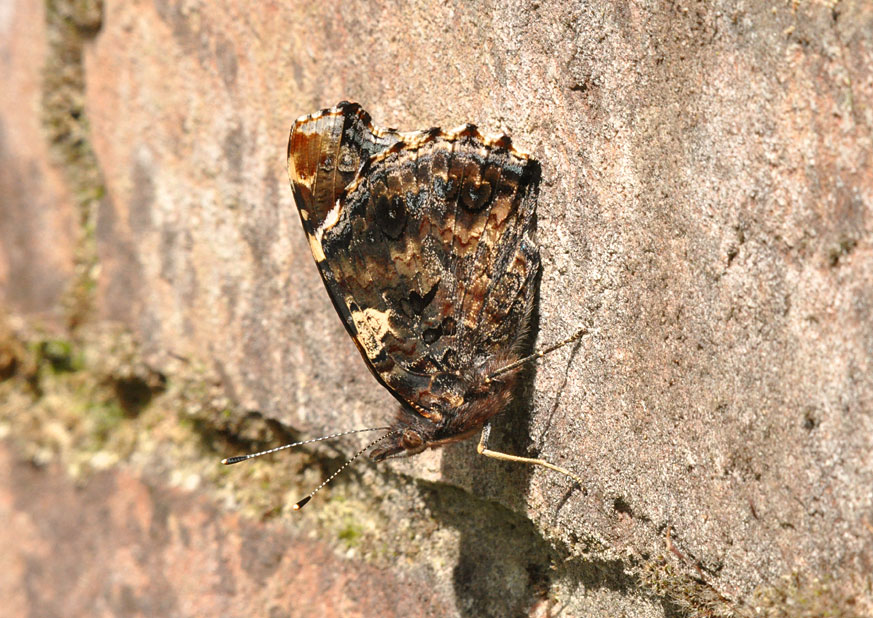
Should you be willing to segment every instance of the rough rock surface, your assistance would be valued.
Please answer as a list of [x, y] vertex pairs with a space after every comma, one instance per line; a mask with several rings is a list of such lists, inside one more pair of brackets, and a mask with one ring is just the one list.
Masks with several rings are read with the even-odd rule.
[[[191, 464], [192, 450], [214, 464], [214, 449], [242, 448], [216, 414], [196, 418], [201, 437], [179, 460], [169, 445], [139, 456], [151, 428], [140, 419], [139, 447], [118, 455], [122, 462], [76, 489], [61, 464], [31, 470], [14, 461], [30, 451], [15, 436], [39, 434], [4, 412], [3, 433], [19, 445], [5, 452], [2, 507], [13, 524], [0, 543], [16, 564], [0, 576], [0, 590], [74, 589], [78, 606], [116, 615], [192, 615], [223, 606], [252, 615], [371, 615], [384, 605], [401, 615], [794, 615], [827, 607], [848, 616], [873, 613], [873, 24], [871, 2], [664, 2], [644, 6], [619, 2], [259, 2], [174, 0], [82, 2], [7, 0], [0, 5], [0, 62], [7, 80], [0, 99], [0, 300], [15, 324], [65, 316], [75, 335], [85, 324], [119, 323], [140, 342], [139, 360], [172, 384], [191, 365], [216, 378], [231, 410], [257, 410], [266, 442], [287, 431], [304, 437], [383, 422], [394, 401], [373, 381], [335, 315], [312, 261], [285, 178], [285, 141], [293, 118], [345, 99], [361, 102], [379, 124], [407, 130], [474, 122], [487, 130], [508, 132], [544, 166], [538, 217], [544, 267], [540, 293], [539, 343], [552, 342], [587, 324], [590, 334], [538, 364], [526, 401], [504, 415], [492, 443], [512, 452], [537, 453], [584, 476], [584, 491], [551, 473], [481, 459], [470, 442], [377, 468], [363, 462], [297, 516], [286, 509], [360, 444], [353, 440], [219, 473]], [[53, 562], [49, 548], [65, 534], [38, 514], [69, 513], [82, 545], [80, 566]], [[113, 585], [102, 559], [137, 562], [137, 582]], [[18, 592], [16, 605], [42, 616], [53, 612]], [[186, 565], [210, 571], [208, 586], [196, 586]], [[199, 489], [172, 489], [196, 467]], [[232, 511], [240, 504], [266, 520], [240, 520]], [[268, 516], [251, 505], [273, 504]], [[233, 563], [231, 577], [216, 565]]]

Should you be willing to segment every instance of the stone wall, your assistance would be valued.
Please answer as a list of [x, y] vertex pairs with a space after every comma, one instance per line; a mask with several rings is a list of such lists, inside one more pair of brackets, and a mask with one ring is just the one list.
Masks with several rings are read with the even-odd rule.
[[[685, 616], [872, 615], [873, 594], [873, 2], [462, 2], [264, 2], [173, 0], [3, 0], [0, 9], [0, 350], [0, 417], [4, 570], [0, 590], [18, 615], [518, 616]], [[394, 400], [372, 379], [330, 305], [309, 252], [285, 175], [285, 141], [294, 118], [345, 99], [360, 102], [380, 125], [408, 130], [473, 122], [489, 132], [505, 131], [543, 164], [538, 216], [543, 263], [537, 339], [543, 346], [588, 325], [586, 337], [539, 362], [524, 400], [499, 418], [491, 444], [507, 451], [544, 457], [585, 477], [583, 489], [557, 474], [479, 458], [473, 440], [386, 465], [360, 461], [297, 514], [289, 508], [364, 443], [353, 437], [223, 469], [222, 456], [382, 422], [393, 414]]]

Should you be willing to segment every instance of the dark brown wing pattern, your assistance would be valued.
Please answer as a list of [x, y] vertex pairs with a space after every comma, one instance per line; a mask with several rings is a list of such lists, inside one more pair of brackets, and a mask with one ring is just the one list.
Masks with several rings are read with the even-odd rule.
[[[486, 138], [471, 124], [446, 133], [438, 129], [407, 134], [372, 127], [365, 112], [353, 104], [344, 104], [297, 121], [289, 139], [289, 173], [302, 220], [314, 258], [334, 304], [372, 372], [404, 406], [397, 424], [416, 433], [374, 455], [382, 457], [460, 439], [506, 405], [511, 375], [489, 384], [488, 374], [517, 358], [516, 344], [526, 328], [534, 293], [534, 280], [539, 268], [535, 213], [539, 165], [513, 149], [508, 137]], [[457, 411], [474, 409], [461, 422]]]

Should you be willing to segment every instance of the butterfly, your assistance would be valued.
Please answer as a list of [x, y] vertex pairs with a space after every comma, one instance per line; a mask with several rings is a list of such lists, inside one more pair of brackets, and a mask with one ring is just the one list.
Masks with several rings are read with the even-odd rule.
[[[485, 136], [471, 123], [446, 132], [438, 128], [406, 133], [374, 126], [369, 115], [357, 103], [341, 102], [336, 106], [299, 118], [291, 129], [288, 145], [288, 175], [310, 250], [333, 305], [372, 375], [399, 403], [397, 414], [382, 436], [363, 449], [297, 505], [298, 509], [366, 449], [374, 461], [415, 454], [481, 434], [478, 452], [494, 457], [543, 465], [581, 482], [578, 476], [547, 462], [488, 450], [489, 420], [511, 405], [523, 364], [582, 336], [583, 331], [533, 356], [524, 355], [540, 266], [536, 230], [536, 206], [541, 169], [537, 162], [514, 148], [508, 135]], [[252, 456], [225, 459], [232, 464]]]

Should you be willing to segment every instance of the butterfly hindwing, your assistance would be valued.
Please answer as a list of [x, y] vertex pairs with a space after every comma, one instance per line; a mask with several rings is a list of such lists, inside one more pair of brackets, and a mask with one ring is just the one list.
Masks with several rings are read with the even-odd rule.
[[427, 132], [402, 140], [369, 159], [339, 199], [327, 225], [321, 230], [320, 247], [330, 274], [324, 278], [333, 298], [343, 305], [339, 312], [352, 322], [355, 339], [372, 370], [397, 397], [422, 412], [439, 405], [441, 394], [430, 388], [433, 375], [457, 374], [460, 378], [514, 342], [523, 328], [532, 300], [533, 285], [527, 285], [540, 267], [535, 242], [534, 198], [539, 167], [501, 145], [489, 145], [472, 126], [457, 133]]

